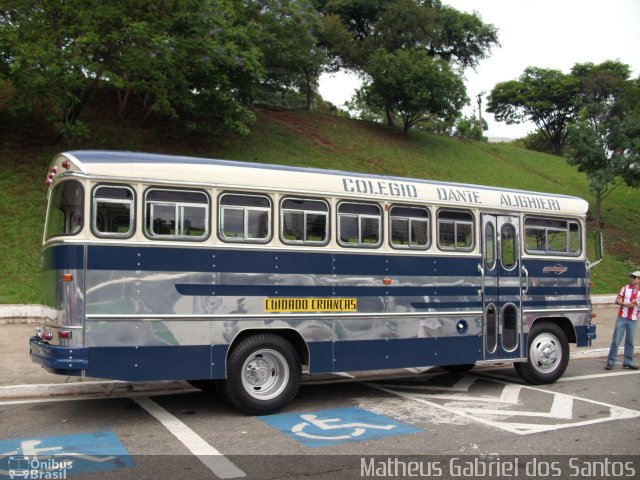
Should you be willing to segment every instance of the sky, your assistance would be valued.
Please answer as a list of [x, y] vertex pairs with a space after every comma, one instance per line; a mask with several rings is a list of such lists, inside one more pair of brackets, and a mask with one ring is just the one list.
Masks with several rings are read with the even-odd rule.
[[[528, 66], [558, 69], [568, 74], [575, 63], [593, 62], [597, 64], [607, 60], [618, 60], [630, 66], [634, 77], [640, 76], [640, 0], [442, 0], [447, 4], [461, 11], [478, 13], [484, 22], [492, 24], [498, 29], [498, 36], [501, 46], [493, 48], [489, 57], [481, 61], [476, 70], [469, 69], [465, 71], [465, 82], [471, 103], [464, 111], [468, 116], [477, 105], [475, 96], [486, 91], [482, 106], [483, 116], [490, 126], [485, 136], [492, 137], [519, 138], [536, 129], [532, 123], [509, 125], [503, 122], [496, 122], [492, 115], [484, 112], [486, 97], [497, 83], [518, 78]], [[320, 93], [327, 100], [339, 106], [350, 99], [360, 82], [357, 76], [344, 72], [332, 75], [324, 74], [320, 80]]]

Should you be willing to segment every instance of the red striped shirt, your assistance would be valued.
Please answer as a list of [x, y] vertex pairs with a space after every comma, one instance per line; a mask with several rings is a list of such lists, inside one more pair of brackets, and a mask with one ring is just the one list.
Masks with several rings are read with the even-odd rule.
[[[625, 285], [620, 291], [619, 296], [623, 303], [635, 303], [640, 297], [640, 290], [634, 288], [630, 285]], [[640, 310], [640, 306], [631, 307], [621, 306], [618, 313], [618, 317], [625, 318], [629, 320], [638, 320], [638, 315]]]

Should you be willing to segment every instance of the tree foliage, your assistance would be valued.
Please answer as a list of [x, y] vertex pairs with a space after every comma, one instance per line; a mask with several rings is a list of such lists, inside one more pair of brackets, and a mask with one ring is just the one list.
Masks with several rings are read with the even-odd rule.
[[304, 88], [312, 93], [324, 61], [316, 44], [320, 23], [316, 13], [307, 0], [248, 0], [244, 2], [229, 0], [183, 0], [171, 2], [140, 2], [132, 0], [73, 0], [41, 2], [26, 0], [12, 0], [0, 6], [0, 73], [15, 89], [13, 105], [19, 108], [44, 110], [62, 133], [72, 133], [82, 129], [79, 117], [96, 89], [108, 87], [117, 92], [118, 114], [123, 116], [133, 108], [140, 119], [155, 113], [177, 120], [188, 129], [207, 129], [216, 124], [244, 133], [254, 117], [252, 108], [261, 88]]
[[163, 2], [140, 2], [133, 0], [54, 0], [43, 2], [28, 0], [8, 0], [0, 6], [0, 106], [4, 115], [7, 111], [30, 110], [45, 114], [64, 137], [86, 134], [81, 116], [97, 90], [112, 93], [117, 116], [145, 120], [151, 116], [174, 120], [172, 127], [210, 131], [212, 127], [223, 127], [245, 133], [254, 118], [253, 106], [263, 104], [289, 105], [302, 102], [309, 110], [316, 100], [320, 73], [345, 67], [359, 73], [366, 82], [359, 99], [373, 112], [382, 104], [383, 118], [390, 124], [400, 118], [406, 130], [422, 121], [452, 125], [465, 98], [460, 74], [464, 68], [477, 65], [497, 42], [497, 32], [494, 26], [483, 23], [477, 14], [462, 13], [436, 0], [186, 0]]
[[607, 61], [597, 65], [592, 63], [576, 64], [571, 71], [580, 84], [579, 111], [569, 130], [569, 161], [588, 175], [590, 188], [596, 196], [595, 209], [595, 219], [598, 225], [601, 223], [601, 203], [619, 185], [623, 183], [633, 187], [640, 187], [640, 80], [632, 80], [629, 66], [617, 61]]
[[405, 51], [401, 50], [396, 53], [389, 53], [380, 48], [372, 57], [368, 69], [372, 81], [363, 86], [377, 102], [383, 101], [385, 106], [401, 119], [405, 133], [417, 123], [425, 121], [454, 121], [464, 104], [468, 101], [464, 84], [459, 75], [454, 72], [447, 61], [433, 58], [423, 51], [409, 50]]
[[481, 59], [487, 56], [492, 46], [497, 45], [497, 30], [491, 25], [483, 23], [477, 14], [463, 13], [444, 5], [438, 0], [316, 0], [317, 6], [324, 15], [324, 41], [336, 67], [346, 68], [359, 73], [364, 78], [364, 84], [356, 99], [356, 103], [368, 103], [368, 112], [384, 112], [383, 118], [392, 126], [399, 117], [405, 131], [420, 122], [441, 119], [450, 119], [452, 115], [457, 116], [466, 98], [460, 73], [465, 67], [476, 66]]
[[462, 139], [485, 141], [487, 140], [484, 135], [484, 131], [488, 130], [488, 123], [483, 119], [479, 119], [474, 112], [474, 114], [470, 116], [464, 116], [457, 121], [455, 125], [455, 136]]
[[497, 29], [493, 25], [484, 23], [476, 13], [465, 13], [445, 5], [439, 0], [314, 0], [318, 10], [323, 13], [326, 25], [325, 40], [336, 63], [341, 67], [357, 71], [365, 71], [370, 57], [381, 47], [390, 52], [411, 49], [425, 50], [430, 56], [454, 63], [461, 68], [477, 66], [479, 61], [488, 56], [492, 47], [498, 45]]
[[572, 75], [564, 74], [558, 70], [528, 67], [518, 80], [498, 83], [493, 89], [490, 94], [486, 111], [494, 114], [496, 120], [505, 122], [509, 124], [520, 123], [526, 120], [532, 121], [540, 132], [547, 140], [556, 154], [561, 155], [566, 141], [568, 125], [573, 118], [579, 107], [578, 103], [579, 83]]
[[258, 100], [266, 99], [268, 103], [277, 103], [276, 97], [286, 97], [292, 94], [301, 94], [304, 98], [306, 109], [309, 110], [317, 90], [319, 76], [324, 71], [327, 60], [324, 50], [319, 46], [322, 26], [318, 13], [309, 0], [254, 0], [246, 3], [245, 17], [252, 20], [259, 30], [257, 34], [259, 41], [258, 45], [262, 53], [265, 75]]

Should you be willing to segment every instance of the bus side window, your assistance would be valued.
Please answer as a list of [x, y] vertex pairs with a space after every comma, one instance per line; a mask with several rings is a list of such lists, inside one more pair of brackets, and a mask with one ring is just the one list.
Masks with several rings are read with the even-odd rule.
[[390, 225], [390, 243], [393, 248], [403, 249], [427, 249], [430, 244], [429, 229], [430, 221], [429, 210], [421, 207], [397, 206], [392, 206], [389, 213]]
[[195, 240], [202, 241], [209, 237], [209, 198], [207, 194], [201, 191], [175, 190], [152, 188], [145, 193], [145, 232], [151, 239]]
[[579, 256], [581, 252], [581, 237], [580, 226], [578, 222], [569, 220], [531, 217], [525, 218], [525, 249], [529, 254], [546, 255]]
[[220, 196], [219, 203], [219, 236], [221, 240], [228, 242], [242, 242], [265, 243], [269, 242], [272, 234], [271, 221], [272, 210], [270, 197], [263, 195], [225, 193]]
[[338, 205], [338, 242], [341, 246], [350, 247], [376, 248], [380, 246], [382, 242], [382, 214], [380, 206], [376, 204], [343, 202]]
[[298, 245], [325, 245], [328, 241], [328, 226], [329, 208], [326, 202], [319, 200], [292, 198], [285, 198], [281, 203], [281, 212], [280, 233], [282, 242], [287, 244]]
[[474, 247], [474, 218], [471, 212], [458, 210], [443, 210], [438, 210], [437, 217], [438, 243], [439, 248], [443, 250], [460, 251], [471, 251]]
[[93, 233], [98, 237], [121, 238], [127, 238], [133, 235], [135, 228], [134, 214], [135, 210], [134, 203], [134, 192], [130, 187], [124, 186], [106, 186], [98, 186], [93, 190], [92, 211], [93, 222], [92, 225]]

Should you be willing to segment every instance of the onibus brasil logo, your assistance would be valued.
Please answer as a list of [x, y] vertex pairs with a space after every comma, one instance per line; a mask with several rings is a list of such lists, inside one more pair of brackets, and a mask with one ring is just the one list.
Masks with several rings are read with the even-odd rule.
[[16, 455], [8, 457], [9, 475], [9, 479], [32, 479], [36, 480], [55, 479], [66, 479], [69, 470], [73, 469], [73, 460], [63, 459], [57, 459], [52, 457], [39, 459], [35, 456]]

